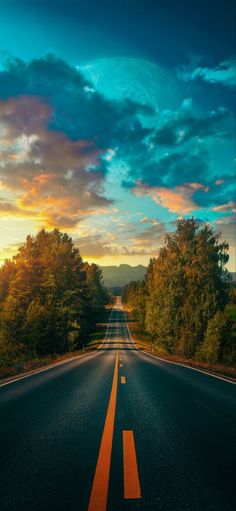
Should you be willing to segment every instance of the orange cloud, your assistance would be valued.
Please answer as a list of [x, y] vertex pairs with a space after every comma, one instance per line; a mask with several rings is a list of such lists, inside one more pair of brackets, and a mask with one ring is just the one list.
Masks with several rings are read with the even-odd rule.
[[234, 213], [236, 213], [236, 202], [232, 201], [229, 201], [228, 203], [213, 207], [212, 210], [217, 212], [221, 212], [232, 211]]
[[205, 186], [199, 183], [189, 183], [176, 187], [172, 189], [165, 187], [159, 187], [144, 185], [138, 182], [134, 192], [137, 196], [141, 196], [145, 195], [151, 197], [153, 201], [162, 206], [166, 208], [170, 211], [176, 213], [185, 214], [197, 209], [201, 208], [195, 204], [193, 198], [192, 198], [196, 190], [202, 190], [206, 192], [209, 190]]

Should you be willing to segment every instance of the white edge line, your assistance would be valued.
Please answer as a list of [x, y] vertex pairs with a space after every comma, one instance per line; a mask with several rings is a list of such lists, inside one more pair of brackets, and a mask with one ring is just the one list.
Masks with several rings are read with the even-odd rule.
[[[51, 364], [47, 366], [35, 371], [25, 375], [17, 377], [6, 382], [2, 383], [0, 383], [0, 388], [11, 384], [16, 382], [33, 376], [40, 373], [57, 367], [65, 364], [74, 360], [82, 358], [88, 355], [96, 354], [106, 340], [108, 331], [107, 333], [106, 331], [106, 335], [105, 338], [97, 350], [79, 355], [70, 358], [54, 364]], [[111, 315], [114, 307], [113, 307], [108, 321], [107, 330], [108, 330], [108, 326], [110, 322]]]
[[140, 353], [142, 353], [149, 356], [162, 362], [180, 366], [191, 370], [196, 371], [201, 373], [212, 377], [226, 382], [231, 384], [236, 385], [236, 382], [231, 380], [214, 374], [207, 371], [203, 370], [190, 366], [176, 362], [166, 360], [159, 357], [151, 354], [147, 352], [139, 350], [142, 352]]
[[165, 363], [176, 365], [207, 375], [212, 377], [226, 382], [231, 384], [236, 385], [236, 382], [226, 378], [214, 374], [207, 371], [192, 367], [185, 364], [183, 364], [176, 362], [163, 359], [155, 355], [149, 353], [145, 351], [141, 351], [135, 343], [132, 338], [129, 327], [127, 321], [126, 311], [123, 308], [125, 315], [126, 324], [130, 337], [130, 338], [138, 351], [146, 355]]
[[114, 305], [111, 310], [110, 317], [109, 315], [107, 326], [106, 332], [105, 336], [103, 340], [97, 349], [99, 350], [102, 349], [103, 344], [106, 344], [107, 342], [108, 335], [109, 329], [109, 327], [111, 320], [112, 313], [115, 307], [115, 305]]
[[0, 384], [0, 388], [5, 386], [16, 382], [33, 376], [42, 372], [44, 372], [52, 369], [70, 362], [74, 360], [83, 358], [83, 357], [97, 353], [97, 351], [94, 351], [90, 352], [75, 356], [57, 363], [49, 365], [33, 372], [29, 374], [24, 375]]

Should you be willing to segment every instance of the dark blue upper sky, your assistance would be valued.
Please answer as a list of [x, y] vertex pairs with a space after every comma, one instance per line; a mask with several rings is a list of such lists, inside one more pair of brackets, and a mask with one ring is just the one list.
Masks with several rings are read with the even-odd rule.
[[0, 0], [0, 228], [2, 233], [0, 248], [13, 245], [43, 224], [50, 228], [56, 226], [71, 232], [79, 241], [82, 255], [97, 262], [101, 257], [103, 264], [114, 262], [146, 263], [163, 243], [164, 232], [173, 230], [179, 217], [195, 216], [200, 224], [209, 223], [230, 243], [230, 268], [234, 265], [236, 211], [235, 182], [235, 98], [236, 72], [235, 47], [235, 8], [232, 0]]
[[6, 40], [8, 48], [15, 52], [17, 48], [27, 58], [37, 55], [49, 50], [58, 51], [66, 58], [87, 60], [92, 58], [111, 55], [144, 57], [172, 66], [186, 59], [191, 54], [204, 55], [214, 64], [229, 57], [234, 50], [235, 19], [234, 0], [92, 0], [1, 0], [0, 4], [2, 21], [1, 32], [1, 46]]

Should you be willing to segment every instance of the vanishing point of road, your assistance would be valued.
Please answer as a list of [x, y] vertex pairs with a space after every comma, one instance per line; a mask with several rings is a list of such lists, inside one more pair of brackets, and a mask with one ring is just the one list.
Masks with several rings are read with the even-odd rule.
[[45, 370], [0, 386], [0, 511], [116, 511], [147, 510], [152, 511], [234, 511], [236, 501], [236, 384], [187, 367], [162, 361], [138, 350], [131, 339], [121, 302], [118, 297], [111, 314], [105, 340], [98, 350]]

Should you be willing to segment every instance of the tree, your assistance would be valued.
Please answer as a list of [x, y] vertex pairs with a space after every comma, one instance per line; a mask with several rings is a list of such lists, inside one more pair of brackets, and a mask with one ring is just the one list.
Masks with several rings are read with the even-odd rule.
[[85, 342], [96, 320], [98, 313], [106, 303], [107, 295], [102, 282], [101, 270], [95, 265], [90, 265], [83, 263], [78, 249], [74, 246], [71, 238], [57, 229], [50, 232], [41, 229], [36, 236], [28, 236], [25, 242], [19, 249], [12, 262], [7, 260], [0, 271], [0, 299], [2, 306], [0, 317], [1, 346], [9, 346], [9, 351], [23, 353], [30, 357], [55, 353], [62, 353], [70, 349], [75, 349]]
[[109, 302], [109, 296], [107, 291], [105, 287], [104, 287], [102, 271], [97, 265], [93, 263], [92, 264], [85, 263], [84, 268], [86, 273], [88, 288], [89, 286], [89, 295], [92, 309], [94, 314], [98, 315], [106, 304]]
[[217, 311], [213, 318], [208, 321], [207, 329], [205, 334], [203, 343], [199, 347], [197, 351], [195, 356], [196, 360], [204, 361], [212, 364], [216, 364], [218, 362], [223, 362], [231, 360], [232, 358], [231, 334], [232, 324], [228, 317], [221, 311]]
[[122, 300], [130, 306], [133, 310], [135, 316], [141, 327], [144, 328], [145, 312], [146, 289], [145, 282], [140, 282], [132, 281], [127, 285], [123, 287], [122, 294]]
[[199, 345], [203, 342], [208, 323], [219, 310], [223, 312], [227, 301], [229, 288], [226, 279], [224, 266], [228, 259], [227, 251], [228, 247], [227, 243], [219, 241], [219, 237], [209, 226], [199, 227], [193, 218], [179, 221], [176, 232], [166, 235], [165, 246], [160, 250], [158, 258], [151, 259], [147, 270], [145, 287], [146, 291], [145, 310], [145, 328], [156, 344], [160, 345], [170, 353], [177, 354], [189, 358], [193, 358]]
[[2, 303], [8, 295], [10, 283], [14, 276], [16, 271], [15, 264], [14, 260], [12, 261], [8, 259], [7, 258], [3, 265], [0, 269], [0, 303]]
[[221, 242], [219, 236], [209, 226], [199, 227], [194, 219], [178, 221], [176, 232], [166, 235], [165, 246], [160, 250], [158, 258], [151, 258], [144, 283], [131, 282], [123, 291], [123, 298], [133, 309], [139, 321], [145, 325], [145, 330], [157, 345], [163, 347], [167, 352], [180, 355], [189, 358], [193, 358], [199, 347], [204, 341], [209, 322], [213, 319], [218, 312], [223, 312], [228, 299], [229, 289], [227, 273], [224, 267], [228, 259], [228, 246], [226, 242]]

